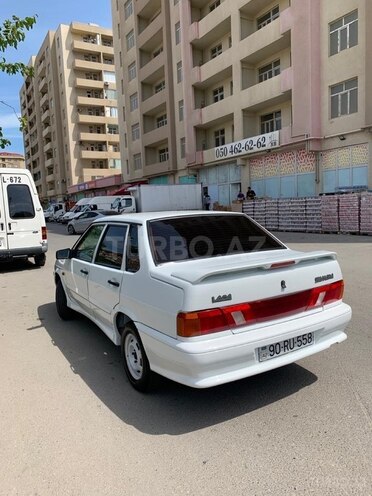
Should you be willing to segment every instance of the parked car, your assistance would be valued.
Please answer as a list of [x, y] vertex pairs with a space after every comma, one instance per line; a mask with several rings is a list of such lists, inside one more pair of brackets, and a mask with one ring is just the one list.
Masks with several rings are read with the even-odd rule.
[[62, 320], [72, 318], [75, 310], [91, 319], [121, 349], [125, 371], [130, 382], [136, 389], [144, 391], [150, 387], [153, 372], [191, 387], [204, 388], [240, 379], [283, 366], [321, 351], [346, 339], [345, 329], [351, 318], [351, 308], [342, 301], [344, 285], [341, 271], [335, 253], [326, 251], [301, 252], [290, 249], [245, 214], [228, 212], [188, 212], [137, 213], [97, 218], [72, 248], [57, 251], [54, 274], [56, 289], [56, 308]]
[[83, 233], [90, 225], [94, 220], [101, 218], [108, 215], [117, 215], [117, 212], [111, 211], [92, 211], [88, 210], [77, 215], [68, 222], [67, 229], [69, 234], [76, 234]]

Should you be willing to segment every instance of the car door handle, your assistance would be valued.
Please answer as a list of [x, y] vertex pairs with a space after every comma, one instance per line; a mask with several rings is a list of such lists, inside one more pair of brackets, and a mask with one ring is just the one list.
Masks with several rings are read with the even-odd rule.
[[111, 285], [116, 286], [114, 287], [119, 287], [120, 285], [121, 284], [115, 281], [109, 280], [107, 282]]
[[90, 273], [86, 270], [81, 269], [80, 272], [85, 275], [88, 275]]

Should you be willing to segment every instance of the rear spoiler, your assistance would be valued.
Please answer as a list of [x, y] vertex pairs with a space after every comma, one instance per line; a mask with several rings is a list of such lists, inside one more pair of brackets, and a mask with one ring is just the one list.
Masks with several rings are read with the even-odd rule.
[[[336, 260], [337, 256], [335, 252], [321, 251], [305, 253], [288, 250], [290, 252], [280, 257], [273, 257], [270, 261], [266, 260], [242, 261], [235, 262], [230, 258], [228, 263], [222, 266], [220, 265], [213, 266], [213, 259], [209, 259], [209, 267], [204, 265], [187, 269], [181, 270], [176, 270], [170, 274], [176, 278], [183, 280], [192, 284], [198, 284], [210, 278], [217, 277], [224, 274], [229, 274], [241, 272], [263, 270], [261, 271], [274, 270], [281, 268], [289, 268], [303, 263], [306, 264], [310, 262], [321, 261], [327, 261]], [[222, 260], [219, 256], [219, 261]]]

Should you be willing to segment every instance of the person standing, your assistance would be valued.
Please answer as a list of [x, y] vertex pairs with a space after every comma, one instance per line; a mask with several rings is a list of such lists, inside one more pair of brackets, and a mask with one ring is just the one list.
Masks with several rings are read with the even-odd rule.
[[253, 200], [255, 199], [256, 195], [255, 191], [250, 187], [249, 186], [247, 191], [246, 198], [246, 199]]
[[204, 209], [206, 210], [210, 210], [211, 199], [207, 191], [204, 195], [203, 199]]

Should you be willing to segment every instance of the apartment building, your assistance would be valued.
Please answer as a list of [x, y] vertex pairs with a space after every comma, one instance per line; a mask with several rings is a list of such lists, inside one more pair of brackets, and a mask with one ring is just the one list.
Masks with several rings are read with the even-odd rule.
[[25, 167], [25, 160], [24, 156], [18, 153], [10, 152], [0, 152], [0, 168], [20, 168], [24, 169]]
[[26, 167], [32, 172], [39, 195], [46, 202], [68, 198], [78, 199], [88, 193], [96, 180], [121, 174], [121, 166], [117, 108], [116, 85], [112, 30], [93, 25], [73, 22], [69, 25], [60, 25], [56, 31], [49, 31], [37, 55], [32, 57], [29, 63], [34, 69], [34, 77], [25, 79], [20, 94], [22, 116], [27, 117], [27, 128], [24, 133]]
[[115, 51], [118, 56], [117, 74], [120, 122], [125, 122], [120, 131], [124, 180], [146, 179], [150, 182], [202, 182], [214, 201], [227, 205], [250, 185], [260, 197], [301, 197], [372, 185], [372, 170], [369, 150], [372, 130], [371, 103], [366, 97], [372, 83], [368, 50], [371, 46], [371, 35], [366, 28], [372, 19], [372, 4], [366, 0], [234, 0], [112, 0]]

